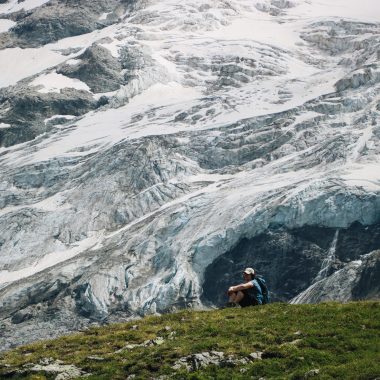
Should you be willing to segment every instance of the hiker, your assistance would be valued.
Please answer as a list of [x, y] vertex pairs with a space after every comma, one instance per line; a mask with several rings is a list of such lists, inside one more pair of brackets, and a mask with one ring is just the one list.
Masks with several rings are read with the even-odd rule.
[[263, 297], [262, 290], [258, 282], [255, 278], [255, 270], [252, 268], [246, 268], [243, 272], [244, 283], [230, 287], [227, 293], [229, 297], [229, 304], [230, 306], [238, 304], [242, 307], [261, 305], [263, 302]]

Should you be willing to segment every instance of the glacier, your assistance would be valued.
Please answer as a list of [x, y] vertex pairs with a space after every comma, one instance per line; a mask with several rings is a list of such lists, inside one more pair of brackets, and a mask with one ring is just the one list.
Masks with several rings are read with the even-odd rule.
[[380, 297], [380, 6], [376, 0], [212, 0], [202, 1], [145, 0], [80, 1], [11, 0], [0, 2], [0, 264], [0, 350], [85, 328], [92, 324], [107, 323], [190, 307], [194, 308], [217, 307], [224, 303], [227, 285], [239, 280], [242, 267], [253, 266], [268, 279], [273, 300], [291, 302], [342, 301]]

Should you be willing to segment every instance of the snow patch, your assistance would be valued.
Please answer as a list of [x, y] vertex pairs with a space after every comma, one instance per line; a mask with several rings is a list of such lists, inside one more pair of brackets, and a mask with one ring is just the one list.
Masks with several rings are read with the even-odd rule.
[[70, 65], [76, 65], [82, 62], [82, 60], [80, 59], [69, 59], [69, 60], [65, 62], [65, 64]]
[[105, 13], [101, 14], [101, 15], [98, 20], [100, 21], [102, 20], [106, 20], [108, 15], [112, 13], [113, 12], [107, 12], [109, 13]]
[[0, 271], [0, 284], [8, 283], [16, 281], [22, 278], [25, 278], [31, 276], [48, 268], [70, 259], [76, 256], [80, 253], [94, 246], [97, 242], [96, 235], [88, 238], [81, 241], [71, 248], [67, 249], [68, 250], [53, 252], [49, 253], [39, 260], [33, 265], [16, 271], [10, 271], [6, 270]]
[[73, 115], [55, 115], [51, 117], [44, 120], [44, 122], [45, 124], [49, 122], [50, 121], [57, 119], [59, 119], [63, 118], [67, 120], [71, 120], [77, 117]]
[[5, 19], [0, 19], [0, 33], [6, 32], [10, 29], [16, 24], [17, 23], [11, 20]]
[[54, 73], [45, 74], [38, 77], [30, 84], [33, 86], [43, 86], [43, 88], [39, 89], [38, 92], [43, 93], [47, 93], [54, 92], [59, 93], [61, 89], [68, 88], [73, 88], [79, 90], [90, 91], [90, 88], [83, 82], [77, 79], [72, 78], [53, 72]]
[[100, 44], [100, 45], [109, 50], [112, 56], [116, 58], [118, 58], [119, 57], [120, 41], [116, 40], [114, 40], [110, 43], [104, 43]]
[[372, 191], [380, 191], [380, 162], [376, 163], [366, 163], [361, 165], [357, 165], [347, 168], [347, 174], [343, 174], [342, 178], [348, 186], [357, 187], [361, 187], [367, 190]]
[[3, 13], [8, 14], [6, 13], [11, 13], [19, 11], [23, 9], [27, 11], [38, 7], [50, 1], [51, 0], [25, 0], [20, 2], [19, 0], [12, 0], [0, 5], [0, 14]]
[[59, 64], [68, 58], [56, 52], [50, 50], [46, 46], [41, 48], [33, 49], [10, 48], [8, 49], [0, 50], [0, 88], [13, 85], [20, 80], [38, 73], [52, 66]]
[[[181, 109], [181, 103], [184, 103], [200, 95], [194, 88], [186, 88], [174, 82], [167, 84], [157, 84], [148, 89], [144, 93], [133, 98], [130, 103], [117, 109], [110, 109], [99, 112], [91, 112], [87, 114], [85, 118], [81, 120], [69, 129], [66, 129], [62, 137], [53, 136], [50, 142], [45, 141], [44, 146], [27, 159], [29, 163], [44, 161], [54, 157], [63, 156], [78, 156], [86, 153], [79, 153], [78, 148], [92, 146], [95, 141], [98, 147], [103, 146], [120, 141], [126, 138], [137, 138], [148, 135], [154, 135], [175, 133], [188, 128], [184, 125], [179, 126], [177, 125], [163, 127], [162, 123], [155, 123], [149, 124], [144, 127], [140, 125], [134, 126], [129, 126], [130, 119], [137, 114], [144, 114], [153, 107], [167, 106], [173, 104], [174, 109]], [[167, 116], [173, 118], [172, 113]], [[88, 155], [92, 151], [85, 151]]]

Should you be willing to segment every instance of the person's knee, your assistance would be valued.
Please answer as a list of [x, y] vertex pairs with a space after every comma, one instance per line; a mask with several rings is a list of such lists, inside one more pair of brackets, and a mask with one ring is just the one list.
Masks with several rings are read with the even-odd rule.
[[238, 291], [236, 294], [236, 299], [240, 301], [244, 298], [244, 293], [242, 291]]

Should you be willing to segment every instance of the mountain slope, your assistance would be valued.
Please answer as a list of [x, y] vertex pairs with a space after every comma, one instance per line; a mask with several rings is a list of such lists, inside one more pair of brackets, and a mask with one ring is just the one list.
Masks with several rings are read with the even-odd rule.
[[[3, 328], [0, 344], [3, 348], [78, 329], [94, 321], [114, 321], [191, 306], [222, 305], [226, 286], [240, 280], [241, 267], [252, 266], [267, 277], [275, 300], [313, 302], [324, 300], [322, 293], [336, 301], [378, 297], [380, 230], [380, 136], [379, 6], [376, 1], [244, 1], [107, 1], [26, 1], [19, 3], [13, 0], [1, 4], [0, 65], [1, 76], [0, 103], [0, 317]], [[369, 272], [372, 280], [362, 289]]]
[[275, 379], [306, 379], [310, 378], [337, 379], [376, 379], [380, 373], [378, 358], [379, 320], [379, 303], [369, 302], [358, 302], [346, 304], [294, 305], [276, 304], [244, 309], [230, 309], [204, 312], [184, 311], [159, 317], [148, 317], [134, 322], [91, 328], [78, 334], [19, 348], [0, 356], [0, 376], [22, 379], [37, 376], [41, 379], [60, 377], [69, 379], [74, 378], [102, 379], [234, 379], [258, 378]]

